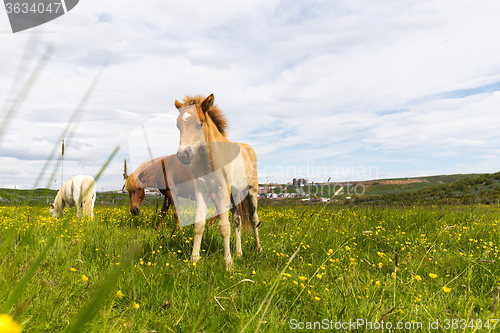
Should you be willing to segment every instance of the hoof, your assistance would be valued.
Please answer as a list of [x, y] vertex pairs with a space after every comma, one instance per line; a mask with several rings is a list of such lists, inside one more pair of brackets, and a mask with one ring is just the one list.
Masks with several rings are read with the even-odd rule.
[[200, 256], [199, 255], [197, 256], [192, 256], [191, 258], [191, 262], [196, 263], [200, 260]]
[[225, 258], [226, 270], [229, 271], [231, 270], [233, 263], [233, 262], [231, 257], [227, 257], [229, 258]]

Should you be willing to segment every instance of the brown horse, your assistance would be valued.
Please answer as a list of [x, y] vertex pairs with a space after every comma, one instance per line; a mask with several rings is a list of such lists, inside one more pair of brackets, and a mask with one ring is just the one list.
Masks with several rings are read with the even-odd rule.
[[[177, 196], [188, 199], [194, 199], [194, 179], [191, 171], [189, 167], [180, 163], [175, 155], [167, 155], [143, 163], [129, 175], [123, 174], [126, 179], [125, 188], [129, 195], [131, 201], [130, 212], [134, 215], [139, 215], [141, 204], [145, 196], [145, 187], [157, 187], [165, 197], [163, 203], [161, 211], [162, 216], [166, 216], [169, 208], [172, 204], [175, 219], [177, 224], [179, 224], [179, 218], [176, 210], [177, 204]], [[214, 194], [212, 194], [211, 199], [214, 203], [216, 207], [216, 211], [220, 212], [219, 203]], [[218, 213], [210, 219], [209, 224], [214, 223], [219, 217]], [[240, 207], [240, 212], [244, 211], [245, 207]], [[177, 188], [176, 184], [183, 184]]]
[[219, 108], [214, 105], [214, 96], [205, 97], [199, 95], [194, 97], [186, 96], [182, 103], [175, 101], [175, 105], [179, 112], [177, 120], [177, 126], [180, 131], [180, 141], [177, 156], [180, 162], [189, 165], [195, 179], [195, 197], [197, 206], [192, 261], [198, 261], [202, 235], [204, 231], [208, 199], [210, 194], [215, 193], [223, 209], [220, 213], [219, 230], [223, 239], [224, 251], [224, 258], [227, 269], [231, 268], [232, 262], [229, 243], [230, 227], [228, 219], [228, 208], [231, 207], [233, 222], [235, 228], [236, 252], [238, 256], [242, 254], [241, 243], [241, 222], [240, 215], [236, 207], [240, 196], [244, 198], [248, 205], [249, 215], [252, 224], [257, 249], [261, 251], [258, 231], [259, 221], [257, 211], [258, 183], [255, 152], [248, 144], [234, 143], [226, 138], [227, 123], [226, 119]]
[[[176, 163], [175, 155], [168, 155], [148, 161], [140, 165], [137, 169], [133, 171], [131, 175], [125, 175], [126, 179], [125, 188], [129, 195], [131, 201], [130, 212], [134, 215], [139, 215], [141, 204], [145, 196], [145, 187], [154, 187], [159, 188], [160, 192], [165, 196], [161, 211], [163, 217], [166, 215], [170, 206], [174, 203], [174, 197], [168, 186], [169, 181], [165, 183], [165, 179], [161, 162], [163, 160], [165, 167], [165, 172], [167, 179], [171, 178], [177, 180], [181, 183], [193, 178], [191, 172], [183, 167], [181, 163]], [[174, 215], [177, 221], [178, 217], [174, 206]]]

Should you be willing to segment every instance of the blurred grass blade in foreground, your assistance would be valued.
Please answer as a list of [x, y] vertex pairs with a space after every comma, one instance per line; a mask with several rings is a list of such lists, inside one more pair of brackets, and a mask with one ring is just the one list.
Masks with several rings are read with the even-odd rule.
[[[0, 144], [1, 146], [2, 137], [14, 115], [17, 113], [22, 104], [26, 99], [39, 76], [43, 69], [54, 52], [55, 48], [49, 45], [44, 53], [31, 73], [26, 81], [21, 88], [15, 99], [11, 101], [11, 105], [7, 107], [7, 111], [0, 125]], [[16, 74], [17, 75], [21, 72], [22, 68], [19, 68]], [[23, 60], [20, 67], [25, 65]], [[8, 105], [8, 101], [3, 105]], [[13, 86], [17, 83], [13, 82]], [[25, 55], [23, 58], [28, 56]], [[16, 80], [16, 77], [13, 79]]]
[[[71, 143], [71, 140], [75, 133], [79, 123], [83, 116], [85, 109], [85, 107], [93, 91], [101, 76], [104, 71], [105, 65], [103, 65], [90, 85], [80, 101], [78, 105], [71, 116], [66, 126], [56, 142], [55, 143], [51, 152], [37, 178], [33, 186], [34, 189], [36, 189], [45, 173], [57, 150], [62, 139], [66, 137], [66, 148], [68, 148]], [[53, 179], [58, 170], [61, 160], [59, 159], [47, 183], [47, 188], [49, 188]], [[61, 184], [65, 183], [61, 178]]]
[[86, 305], [80, 313], [74, 323], [69, 328], [65, 333], [73, 333], [82, 331], [85, 325], [95, 317], [104, 301], [110, 294], [111, 289], [115, 284], [122, 272], [132, 261], [135, 255], [141, 247], [137, 243], [133, 243], [125, 253], [120, 256], [122, 258], [119, 265], [115, 266], [110, 274], [106, 278], [102, 285], [95, 293], [93, 297]]

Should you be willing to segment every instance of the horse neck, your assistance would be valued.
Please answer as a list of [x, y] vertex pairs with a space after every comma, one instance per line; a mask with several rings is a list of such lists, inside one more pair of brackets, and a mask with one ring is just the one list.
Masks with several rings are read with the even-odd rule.
[[222, 135], [215, 124], [212, 120], [208, 113], [206, 113], [206, 127], [207, 125], [205, 139], [207, 143], [208, 154], [210, 159], [210, 164], [213, 172], [215, 169], [217, 164], [212, 153], [212, 147], [214, 143], [227, 142], [232, 142], [228, 139], [223, 135]]

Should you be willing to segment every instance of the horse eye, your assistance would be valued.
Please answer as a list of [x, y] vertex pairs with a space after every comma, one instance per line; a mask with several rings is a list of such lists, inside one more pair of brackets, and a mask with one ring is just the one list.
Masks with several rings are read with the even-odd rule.
[[195, 125], [195, 128], [198, 130], [200, 130], [202, 126], [201, 127], [201, 123], [200, 125], [199, 123]]

